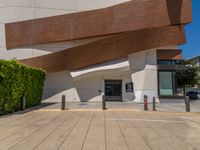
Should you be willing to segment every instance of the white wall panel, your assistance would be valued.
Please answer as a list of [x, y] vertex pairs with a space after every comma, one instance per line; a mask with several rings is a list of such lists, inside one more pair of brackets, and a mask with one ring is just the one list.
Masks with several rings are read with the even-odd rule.
[[0, 58], [3, 59], [7, 60], [14, 59], [21, 59], [30, 58], [28, 57], [32, 56], [32, 48], [25, 48], [15, 49], [11, 49], [7, 50], [4, 46], [4, 48], [1, 48], [1, 54]]
[[156, 68], [157, 63], [156, 54], [156, 50], [154, 49], [152, 50], [148, 50], [129, 55], [130, 68], [132, 75], [131, 75], [133, 83], [134, 83], [135, 101], [138, 102], [143, 102], [143, 98], [145, 94], [149, 96], [149, 100], [152, 100], [152, 97], [158, 97], [157, 86], [157, 66]]
[[34, 17], [34, 8], [18, 7], [7, 7], [3, 8], [0, 8], [0, 23], [6, 23], [20, 21], [31, 19], [35, 18]]
[[[71, 10], [75, 10], [76, 8], [76, 0], [35, 0], [35, 5], [36, 7], [47, 8], [58, 9]], [[82, 0], [83, 2], [86, 0]]]
[[35, 18], [41, 18], [53, 16], [59, 15], [68, 14], [76, 12], [77, 11], [69, 10], [64, 10], [54, 9], [40, 8], [36, 8], [35, 11]]
[[8, 7], [12, 6], [15, 7], [20, 6], [23, 7], [21, 6], [26, 7], [34, 7], [34, 0], [0, 0], [0, 7]]
[[0, 24], [0, 47], [5, 47], [6, 43], [5, 38], [5, 25], [4, 24]]

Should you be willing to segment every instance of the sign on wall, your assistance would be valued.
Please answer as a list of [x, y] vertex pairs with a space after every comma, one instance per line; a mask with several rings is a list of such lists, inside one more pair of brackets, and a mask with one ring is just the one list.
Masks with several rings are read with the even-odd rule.
[[133, 82], [130, 82], [126, 83], [125, 88], [126, 86], [126, 92], [128, 93], [133, 92]]

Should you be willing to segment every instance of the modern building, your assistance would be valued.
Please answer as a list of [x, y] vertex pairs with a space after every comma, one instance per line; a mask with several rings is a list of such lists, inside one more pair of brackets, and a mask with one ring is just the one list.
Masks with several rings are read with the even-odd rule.
[[16, 59], [23, 63], [36, 68], [42, 68], [47, 71], [47, 75], [44, 90], [44, 99], [50, 101], [60, 101], [62, 94], [66, 95], [68, 101], [102, 101], [102, 95], [106, 96], [107, 100], [143, 102], [144, 95], [148, 95], [150, 101], [154, 96], [158, 99], [167, 97], [168, 98], [176, 96], [176, 83], [175, 74], [178, 67], [175, 63], [182, 58], [181, 52], [178, 48], [178, 45], [186, 43], [184, 26], [192, 21], [191, 12], [192, 7], [191, 0], [115, 0], [0, 0], [0, 59]]
[[193, 60], [196, 65], [199, 66], [200, 66], [200, 56], [197, 56], [190, 59]]

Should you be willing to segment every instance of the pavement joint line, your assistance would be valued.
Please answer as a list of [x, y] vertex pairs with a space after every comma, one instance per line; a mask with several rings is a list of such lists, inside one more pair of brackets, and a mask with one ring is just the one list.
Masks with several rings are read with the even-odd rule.
[[192, 149], [196, 149], [192, 147], [194, 146], [183, 137], [179, 135], [175, 132], [171, 129], [173, 128], [169, 128], [168, 126], [165, 126], [166, 130], [167, 128], [169, 132], [174, 133], [175, 136], [179, 138], [180, 138], [180, 140], [184, 141], [186, 143], [191, 146]]
[[48, 124], [52, 121], [56, 119], [56, 118], [60, 116], [58, 113], [57, 115], [49, 120], [38, 128], [34, 131], [32, 132], [21, 140], [15, 144], [10, 147], [9, 149], [12, 149], [13, 148], [18, 144], [22, 142], [28, 137], [29, 137], [33, 134], [38, 131], [42, 128]]
[[[173, 150], [174, 148], [170, 145], [170, 143], [167, 142], [168, 142], [162, 139], [161, 135], [155, 132], [154, 129], [149, 124], [146, 124], [147, 127], [159, 137], [159, 139], [161, 139], [161, 141], [162, 141], [170, 147], [170, 149], [172, 149]], [[164, 123], [177, 123], [177, 122], [164, 122]], [[139, 117], [141, 119], [141, 118]], [[179, 122], [178, 123], [179, 123]]]
[[107, 144], [106, 140], [107, 142], [106, 133], [106, 127], [105, 116], [105, 112], [103, 112], [103, 117], [104, 121], [103, 119], [104, 123], [104, 138], [105, 146], [105, 150], [107, 150]]
[[[138, 130], [137, 130], [132, 121], [129, 120], [130, 125], [134, 128], [132, 129], [135, 129], [137, 133], [146, 145], [150, 150], [153, 150], [151, 146], [145, 139]], [[129, 115], [125, 114], [125, 116], [127, 119], [131, 119], [129, 118], [130, 116]], [[137, 114], [136, 115], [137, 117]]]
[[81, 147], [81, 150], [83, 150], [85, 143], [85, 142], [87, 138], [88, 133], [91, 126], [91, 124], [94, 114], [94, 112], [92, 112], [92, 115], [89, 122], [89, 125], [88, 125], [86, 133]]
[[61, 122], [63, 123], [61, 123], [54, 128], [45, 138], [36, 145], [33, 149], [34, 150], [43, 142], [51, 135], [53, 134], [51, 133], [54, 133], [57, 129], [58, 128], [63, 124], [64, 124], [66, 120], [70, 120], [68, 119], [72, 116], [72, 112]]
[[[38, 120], [38, 117], [35, 121], [34, 119], [32, 120], [31, 121], [31, 122], [25, 126], [18, 129], [17, 130], [17, 131], [13, 133], [6, 136], [5, 138], [1, 139], [0, 138], [0, 142], [10, 137], [11, 136], [17, 134], [23, 127], [23, 129], [31, 126], [32, 124], [33, 123], [38, 121], [42, 119], [40, 117]], [[42, 117], [46, 117], [44, 116], [46, 115], [42, 116]], [[8, 128], [8, 130], [9, 130], [9, 129]]]
[[102, 112], [106, 111], [109, 112], [115, 111], [124, 112], [128, 112], [126, 111], [130, 112], [128, 111], [133, 112], [141, 112], [141, 110], [137, 109], [109, 109], [105, 110], [99, 109], [68, 109], [64, 110], [56, 109], [38, 109], [40, 110], [35, 110], [35, 112], [64, 112], [62, 111], [67, 112], [77, 112], [81, 111], [86, 112], [94, 112], [92, 111], [97, 112], [95, 111]]
[[181, 123], [185, 121], [180, 121], [166, 120], [157, 120], [143, 119], [124, 119], [126, 118], [120, 119], [111, 118], [107, 118], [104, 120], [111, 121], [136, 121], [141, 122], [139, 121], [144, 122], [157, 122], [170, 123], [170, 122], [173, 123]]
[[194, 116], [198, 115], [199, 117], [200, 113], [200, 112], [167, 112], [155, 111], [157, 112], [151, 111], [145, 111], [138, 109], [120, 109], [110, 108], [106, 110], [98, 109], [68, 109], [64, 110], [56, 109], [42, 109], [34, 110], [34, 112], [64, 112], [62, 111], [67, 112], [72, 112], [70, 111], [75, 112], [93, 112], [91, 111], [98, 112], [110, 112], [114, 111], [123, 112], [139, 112], [144, 113], [155, 114], [164, 113], [168, 115], [179, 115]]
[[127, 149], [130, 150], [126, 139], [125, 140], [125, 136], [119, 123], [120, 119], [117, 119], [117, 116], [115, 112], [113, 112], [114, 116], [116, 119], [117, 124], [119, 128], [124, 141]]
[[68, 137], [72, 132], [77, 125], [79, 121], [80, 121], [84, 114], [84, 112], [82, 112], [78, 119], [75, 121], [74, 126], [71, 127], [68, 133], [64, 138], [58, 147], [57, 150], [61, 150], [60, 149]]

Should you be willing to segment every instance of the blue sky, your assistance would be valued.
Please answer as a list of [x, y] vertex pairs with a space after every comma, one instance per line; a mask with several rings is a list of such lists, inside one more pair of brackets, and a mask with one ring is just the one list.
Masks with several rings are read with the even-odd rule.
[[180, 46], [180, 47], [183, 51], [183, 57], [186, 58], [190, 57], [190, 58], [195, 56], [200, 55], [200, 0], [193, 0], [193, 19], [191, 24], [186, 25], [185, 30], [186, 30], [187, 42], [186, 44]]

